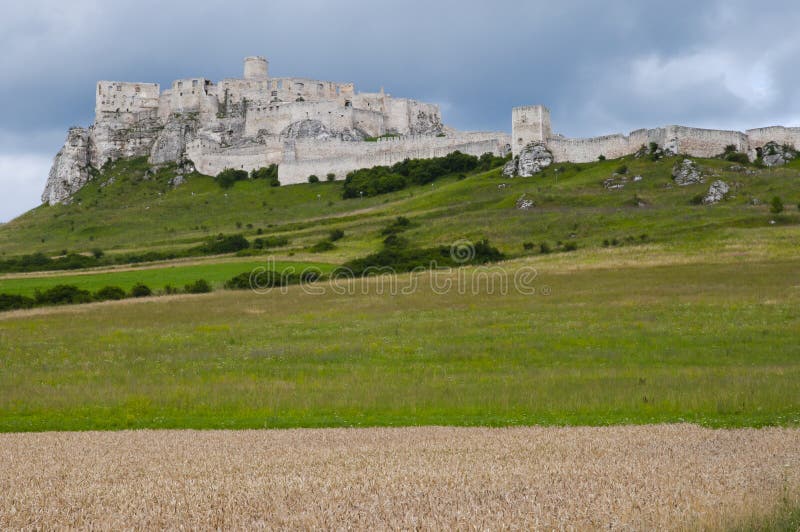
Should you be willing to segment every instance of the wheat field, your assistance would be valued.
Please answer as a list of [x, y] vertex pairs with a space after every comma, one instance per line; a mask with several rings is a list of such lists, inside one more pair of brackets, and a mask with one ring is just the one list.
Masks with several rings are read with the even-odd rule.
[[0, 435], [0, 529], [73, 527], [111, 529], [174, 528], [227, 528], [481, 529], [514, 528], [537, 529], [720, 529], [756, 515], [768, 515], [782, 503], [798, 504], [800, 489], [800, 430], [783, 428], [712, 430], [692, 425], [611, 426], [607, 427], [305, 429], [233, 431], [162, 431], [21, 433]]

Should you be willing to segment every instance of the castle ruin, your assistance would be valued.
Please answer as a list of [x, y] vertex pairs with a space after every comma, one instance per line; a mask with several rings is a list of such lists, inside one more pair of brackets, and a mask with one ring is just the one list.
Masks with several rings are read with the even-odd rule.
[[554, 162], [588, 162], [595, 161], [602, 156], [609, 159], [613, 159], [636, 153], [642, 147], [654, 143], [669, 153], [708, 158], [722, 154], [728, 146], [734, 146], [737, 152], [746, 153], [751, 161], [762, 155], [762, 147], [771, 142], [800, 148], [800, 128], [777, 126], [747, 130], [746, 132], [703, 129], [672, 125], [660, 128], [635, 130], [628, 135], [616, 134], [591, 138], [568, 138], [552, 132], [550, 111], [542, 105], [515, 107], [512, 111], [512, 152], [516, 158], [524, 148], [531, 144], [544, 145], [551, 154]]
[[95, 122], [90, 128], [72, 128], [62, 149], [56, 157], [42, 199], [46, 204], [65, 201], [88, 181], [90, 168], [100, 168], [107, 162], [123, 158], [147, 156], [152, 165], [190, 161], [199, 173], [214, 175], [227, 168], [250, 170], [277, 164], [281, 184], [304, 183], [311, 174], [322, 176], [333, 173], [338, 180], [354, 169], [393, 164], [407, 158], [429, 158], [443, 156], [456, 150], [473, 155], [487, 153], [504, 156], [510, 149], [510, 137], [505, 133], [462, 132], [443, 126], [438, 106], [383, 93], [357, 93], [353, 84], [300, 78], [270, 78], [268, 61], [262, 57], [249, 57], [244, 60], [243, 79], [223, 79], [218, 84], [204, 78], [177, 79], [164, 91], [155, 83], [100, 81], [96, 87]]

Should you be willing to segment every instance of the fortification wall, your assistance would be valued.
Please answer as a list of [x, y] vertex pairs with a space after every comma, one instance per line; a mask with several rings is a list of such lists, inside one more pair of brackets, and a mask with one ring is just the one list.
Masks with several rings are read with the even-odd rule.
[[781, 145], [787, 144], [796, 148], [800, 148], [800, 128], [794, 127], [773, 126], [769, 127], [751, 129], [746, 131], [750, 143], [750, 147], [752, 151], [762, 147], [767, 143], [773, 141]]
[[252, 137], [257, 135], [260, 131], [264, 131], [271, 135], [278, 135], [289, 125], [302, 120], [318, 120], [334, 131], [342, 131], [357, 128], [372, 136], [378, 136], [384, 133], [384, 118], [382, 114], [375, 111], [341, 107], [336, 101], [329, 101], [307, 102], [275, 103], [263, 105], [248, 105], [246, 114], [244, 135]]
[[204, 174], [213, 176], [227, 168], [239, 169], [249, 171], [275, 164], [281, 164], [284, 152], [284, 143], [276, 139], [263, 143], [253, 143], [242, 146], [221, 148], [217, 143], [201, 138], [190, 142], [187, 146], [187, 156], [195, 165], [198, 171]]
[[358, 169], [379, 166], [389, 166], [408, 158], [423, 158], [442, 157], [455, 151], [477, 156], [487, 152], [503, 156], [510, 140], [506, 134], [481, 133], [467, 135], [447, 138], [423, 136], [393, 139], [382, 139], [376, 143], [348, 142], [332, 140], [322, 142], [310, 140], [299, 140], [291, 146], [293, 154], [284, 154], [284, 159], [279, 168], [279, 178], [282, 183], [287, 184], [307, 182], [308, 175], [316, 175], [321, 178], [332, 172], [339, 179], [343, 179], [348, 172]]
[[623, 135], [609, 135], [600, 137], [583, 139], [552, 138], [547, 141], [547, 147], [552, 152], [555, 162], [585, 162], [596, 161], [602, 155], [609, 159], [620, 157], [631, 153], [629, 138]]
[[137, 113], [142, 111], [157, 110], [159, 105], [160, 91], [160, 84], [150, 83], [116, 82], [108, 81], [100, 81], [97, 85], [95, 114], [100, 117], [103, 113]]

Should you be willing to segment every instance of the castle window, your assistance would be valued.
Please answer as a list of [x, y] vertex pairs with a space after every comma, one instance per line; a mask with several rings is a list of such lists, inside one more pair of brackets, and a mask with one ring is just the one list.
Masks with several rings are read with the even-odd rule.
[[345, 108], [351, 108], [352, 106], [352, 102], [350, 100], [346, 100], [345, 103]]
[[301, 91], [304, 89], [304, 85], [305, 84], [297, 82], [299, 83], [295, 83], [295, 90], [297, 91]]
[[116, 89], [117, 91], [121, 91], [122, 90], [122, 86], [118, 84], [117, 86], [116, 84]]
[[275, 90], [271, 92], [271, 96], [276, 97], [277, 97], [278, 93], [278, 92], [279, 91]]
[[136, 85], [138, 86], [135, 86], [135, 92], [140, 94], [141, 90], [140, 86]]
[[198, 85], [198, 80], [192, 80], [192, 85], [193, 87], [197, 87]]
[[179, 89], [183, 87], [183, 82], [178, 82], [178, 84], [177, 85]]
[[318, 90], [321, 94], [322, 93], [324, 89], [324, 85], [322, 84], [318, 84]]

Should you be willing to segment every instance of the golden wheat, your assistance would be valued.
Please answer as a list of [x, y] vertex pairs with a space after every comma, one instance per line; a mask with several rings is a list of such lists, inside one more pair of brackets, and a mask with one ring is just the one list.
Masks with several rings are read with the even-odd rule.
[[154, 431], [0, 434], [0, 528], [286, 528], [402, 528], [649, 529], [720, 528], [740, 517], [771, 512], [787, 497], [796, 505], [800, 476], [800, 429], [708, 430], [690, 424], [593, 428], [505, 428], [304, 429], [277, 431]]

